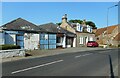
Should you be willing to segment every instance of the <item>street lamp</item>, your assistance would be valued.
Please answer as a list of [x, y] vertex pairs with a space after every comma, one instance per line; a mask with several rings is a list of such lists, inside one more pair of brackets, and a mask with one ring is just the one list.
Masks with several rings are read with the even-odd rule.
[[117, 5], [113, 5], [115, 6], [108, 7], [107, 12], [107, 47], [109, 47], [108, 42], [109, 44], [109, 39], [108, 36], [109, 38], [108, 33], [108, 29], [109, 17], [108, 19], [109, 15], [109, 9], [113, 8], [114, 7], [119, 6]]

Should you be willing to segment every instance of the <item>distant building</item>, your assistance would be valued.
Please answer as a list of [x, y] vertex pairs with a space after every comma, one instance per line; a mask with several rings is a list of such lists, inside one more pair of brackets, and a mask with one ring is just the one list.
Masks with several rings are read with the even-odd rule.
[[120, 30], [119, 32], [120, 28], [120, 24], [116, 25], [110, 26], [109, 27], [101, 28], [96, 30], [95, 35], [97, 39], [97, 42], [102, 45], [107, 44], [114, 46], [116, 46], [120, 45], [120, 40], [119, 36]]
[[60, 26], [62, 28], [73, 33], [76, 33], [76, 31], [71, 24], [72, 23], [67, 22], [67, 14], [65, 14], [62, 18], [62, 22]]
[[73, 23], [67, 22], [67, 15], [65, 14], [62, 18], [62, 25], [61, 23], [60, 27], [66, 30], [76, 34], [77, 38], [76, 36], [76, 46], [79, 46], [77, 47], [82, 46], [86, 46], [86, 43], [89, 41], [95, 41], [96, 39], [95, 40], [95, 35], [96, 34], [92, 33], [92, 27], [88, 25], [85, 24], [85, 20], [84, 19], [82, 24], [77, 23]]
[[22, 48], [27, 49], [38, 49], [39, 41], [39, 33], [37, 33], [42, 31], [36, 26], [36, 25], [21, 18], [19, 18], [17, 19], [12, 21], [2, 26], [1, 27], [2, 32], [3, 30], [4, 37], [3, 35], [4, 40], [4, 44], [9, 44], [18, 45]]
[[64, 29], [55, 24], [51, 23], [46, 23], [48, 24], [39, 25], [39, 28], [42, 29], [43, 29], [50, 33], [56, 33], [56, 45], [57, 49], [59, 47], [65, 48], [70, 47], [76, 47], [75, 44], [76, 44], [74, 40], [76, 37], [76, 35], [75, 34]]

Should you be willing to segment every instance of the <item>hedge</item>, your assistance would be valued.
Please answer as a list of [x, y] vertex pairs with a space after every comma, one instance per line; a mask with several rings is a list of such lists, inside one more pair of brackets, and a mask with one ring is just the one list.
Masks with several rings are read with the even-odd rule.
[[20, 46], [16, 45], [13, 45], [9, 44], [7, 45], [0, 45], [0, 50], [4, 50], [13, 49], [20, 49]]

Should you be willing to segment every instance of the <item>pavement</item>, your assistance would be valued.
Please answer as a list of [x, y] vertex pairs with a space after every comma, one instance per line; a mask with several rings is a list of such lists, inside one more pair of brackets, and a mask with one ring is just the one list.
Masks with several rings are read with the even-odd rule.
[[[26, 76], [45, 76], [105, 76], [102, 78], [110, 78], [111, 74], [112, 73], [114, 73], [115, 76], [118, 76], [118, 49], [103, 49], [87, 48], [82, 50], [77, 48], [74, 48], [74, 50], [71, 48], [68, 49], [68, 50], [62, 49], [61, 54], [57, 54], [53, 55], [52, 54], [45, 57], [37, 57], [33, 58], [25, 59], [9, 62], [3, 62], [2, 64], [3, 76], [11, 76], [11, 77], [12, 78], [12, 76], [23, 76], [26, 78]], [[52, 49], [50, 52], [54, 52]], [[110, 57], [108, 55], [112, 56], [111, 57], [111, 60]], [[67, 52], [65, 52], [66, 50]], [[71, 51], [69, 52], [67, 51]], [[36, 52], [37, 54], [37, 51]], [[111, 71], [112, 69], [112, 72]], [[105, 77], [106, 76], [108, 77]]]
[[78, 47], [72, 48], [74, 47], [70, 48], [60, 49], [55, 49], [51, 50], [53, 49], [49, 50], [31, 50], [30, 52], [30, 50], [26, 52], [27, 56], [25, 57], [15, 57], [7, 58], [3, 58], [2, 61], [0, 61], [1, 62], [7, 62], [19, 60], [24, 59], [34, 58], [38, 57], [42, 57], [56, 55], [66, 53], [70, 53], [81, 52], [86, 51], [99, 50], [105, 50], [105, 48], [96, 47], [90, 48], [92, 47], [88, 48], [90, 47]]

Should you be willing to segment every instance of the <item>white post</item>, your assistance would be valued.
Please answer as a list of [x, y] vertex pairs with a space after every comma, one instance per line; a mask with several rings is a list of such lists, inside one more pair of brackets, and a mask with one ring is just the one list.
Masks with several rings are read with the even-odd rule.
[[73, 47], [76, 47], [76, 38], [74, 38], [73, 41]]
[[88, 35], [86, 38], [86, 45], [88, 41]]
[[66, 48], [66, 35], [64, 35], [63, 40], [63, 44], [62, 42], [63, 48]]
[[109, 9], [113, 8], [114, 7], [118, 6], [119, 5], [114, 5], [108, 8], [107, 9], [107, 30], [106, 28], [107, 34], [107, 39], [106, 37], [107, 41], [107, 48], [109, 48], [109, 38], [108, 33], [108, 29], [109, 17]]

